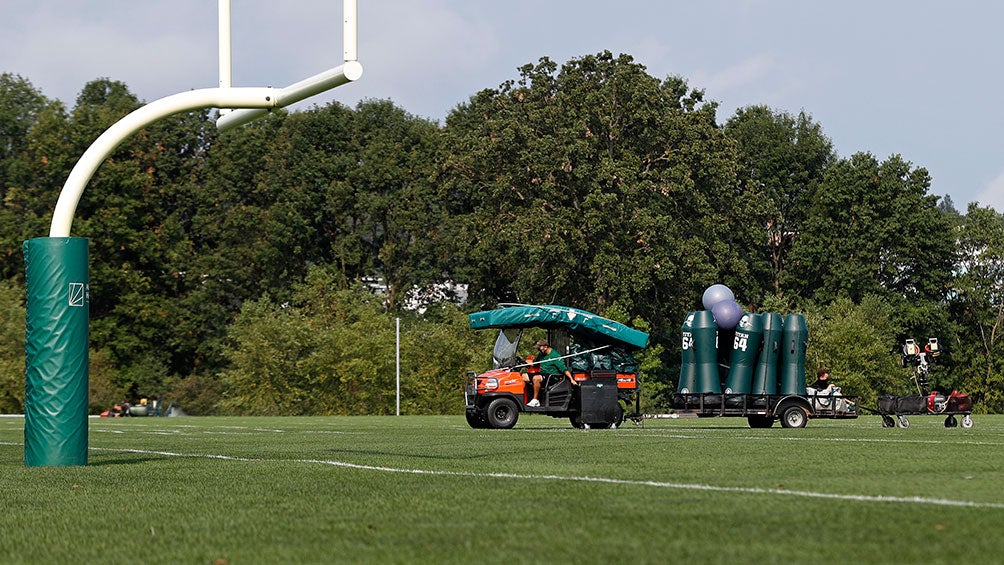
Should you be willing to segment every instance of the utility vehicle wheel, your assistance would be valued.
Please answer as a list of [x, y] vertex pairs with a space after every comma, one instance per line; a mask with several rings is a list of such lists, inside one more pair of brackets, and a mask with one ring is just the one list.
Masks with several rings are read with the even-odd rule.
[[465, 414], [468, 424], [473, 428], [478, 429], [482, 429], [488, 426], [484, 412], [476, 409], [471, 410], [466, 410]]
[[752, 415], [748, 417], [748, 421], [750, 428], [771, 428], [774, 422], [774, 418], [769, 415]]
[[569, 419], [570, 422], [573, 427], [578, 429], [582, 429], [584, 425], [582, 421], [580, 420], [578, 416], [570, 416]]
[[518, 409], [516, 403], [510, 398], [503, 397], [494, 399], [488, 406], [487, 413], [487, 420], [489, 427], [497, 429], [510, 429], [516, 424], [518, 417]]
[[784, 428], [803, 428], [806, 426], [808, 418], [807, 414], [803, 408], [794, 405], [784, 408], [781, 414], [781, 423]]
[[898, 427], [903, 428], [908, 428], [910, 427], [910, 423], [907, 417], [903, 415], [899, 416], [897, 421]]
[[964, 429], [968, 429], [972, 428], [974, 424], [973, 420], [969, 414], [965, 414], [961, 420], [961, 425]]
[[882, 415], [882, 427], [886, 428], [890, 428], [895, 427], [895, 421], [892, 417], [887, 415]]
[[954, 428], [958, 426], [958, 422], [954, 415], [950, 415], [946, 417], [944, 424], [946, 428]]

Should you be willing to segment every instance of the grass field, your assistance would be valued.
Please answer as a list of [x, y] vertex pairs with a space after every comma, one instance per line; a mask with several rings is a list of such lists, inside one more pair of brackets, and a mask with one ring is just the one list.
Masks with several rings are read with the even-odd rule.
[[462, 417], [199, 418], [140, 418], [90, 421], [89, 466], [24, 468], [23, 418], [0, 418], [0, 563], [142, 562], [147, 563], [532, 563], [767, 563], [898, 563], [1001, 562], [1004, 552], [1004, 416], [976, 416], [973, 429], [943, 428], [943, 418], [914, 416], [909, 429], [883, 428], [874, 415], [853, 421], [811, 421], [806, 429], [749, 429], [743, 419], [691, 419], [627, 424], [619, 430], [574, 430], [563, 420], [524, 415], [514, 430], [471, 430]]

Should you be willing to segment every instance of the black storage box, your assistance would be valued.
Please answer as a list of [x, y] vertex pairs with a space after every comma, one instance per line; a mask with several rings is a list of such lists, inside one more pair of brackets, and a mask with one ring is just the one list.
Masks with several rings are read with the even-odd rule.
[[621, 409], [618, 403], [618, 392], [616, 374], [608, 376], [592, 376], [588, 379], [580, 383], [579, 407], [580, 411], [580, 421], [591, 426], [598, 425], [607, 425], [618, 423], [620, 416]]

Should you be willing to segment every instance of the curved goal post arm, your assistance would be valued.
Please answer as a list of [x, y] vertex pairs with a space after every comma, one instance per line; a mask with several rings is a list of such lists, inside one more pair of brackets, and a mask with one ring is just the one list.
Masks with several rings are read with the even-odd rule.
[[235, 111], [223, 113], [217, 121], [217, 127], [222, 131], [250, 122], [276, 108], [281, 108], [361, 78], [363, 66], [357, 61], [356, 0], [343, 0], [343, 24], [344, 64], [281, 89], [266, 87], [230, 88], [229, 31], [230, 0], [220, 0], [220, 87], [194, 90], [173, 95], [152, 102], [132, 112], [104, 132], [85, 152], [72, 170], [59, 195], [50, 227], [49, 237], [69, 237], [76, 208], [87, 184], [97, 169], [114, 150], [129, 137], [144, 127], [173, 114], [204, 108], [239, 109]]
[[204, 108], [241, 108], [218, 118], [217, 127], [221, 130], [229, 129], [252, 121], [274, 109], [284, 107], [325, 91], [358, 79], [362, 76], [362, 67], [357, 61], [348, 61], [340, 66], [281, 89], [267, 88], [214, 88], [189, 91], [162, 98], [132, 112], [104, 132], [85, 152], [72, 170], [61, 192], [55, 208], [49, 234], [50, 237], [68, 237], [77, 206], [87, 184], [97, 169], [114, 150], [129, 137], [144, 127], [173, 114]]
[[130, 113], [108, 129], [85, 151], [72, 170], [60, 193], [53, 215], [49, 237], [69, 237], [74, 214], [85, 187], [97, 169], [111, 153], [129, 137], [144, 127], [173, 114], [210, 107], [237, 108], [275, 108], [274, 88], [211, 88], [189, 91], [169, 96], [150, 103]]

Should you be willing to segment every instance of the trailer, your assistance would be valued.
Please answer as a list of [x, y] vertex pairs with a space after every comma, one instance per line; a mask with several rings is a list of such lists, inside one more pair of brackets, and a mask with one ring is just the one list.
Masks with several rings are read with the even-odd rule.
[[858, 417], [857, 405], [858, 397], [839, 394], [735, 394], [691, 393], [676, 395], [673, 402], [674, 412], [665, 414], [643, 414], [637, 411], [624, 416], [637, 424], [648, 419], [683, 418], [690, 417], [739, 417], [746, 418], [751, 428], [771, 428], [776, 420], [785, 428], [804, 428], [810, 418], [829, 419], [853, 419]]
[[922, 348], [912, 339], [907, 339], [904, 345], [901, 360], [901, 367], [914, 367], [915, 371], [911, 378], [917, 390], [917, 395], [898, 396], [887, 394], [880, 397], [877, 413], [881, 414], [883, 427], [890, 428], [896, 426], [907, 429], [910, 425], [908, 415], [936, 415], [945, 416], [944, 427], [949, 428], [959, 427], [960, 421], [963, 429], [973, 428], [974, 423], [972, 417], [972, 402], [968, 394], [953, 391], [949, 394], [937, 388], [930, 390], [929, 371], [931, 363], [939, 363], [941, 356], [941, 346], [937, 337], [929, 337], [926, 345]]
[[896, 426], [907, 429], [910, 425], [909, 416], [913, 415], [934, 416], [945, 416], [944, 427], [953, 428], [960, 426], [965, 429], [973, 428], [974, 423], [972, 416], [972, 404], [969, 396], [955, 391], [947, 395], [936, 391], [925, 395], [909, 395], [905, 396], [883, 395], [879, 400], [879, 408], [878, 412], [882, 417], [882, 426], [889, 428]]

